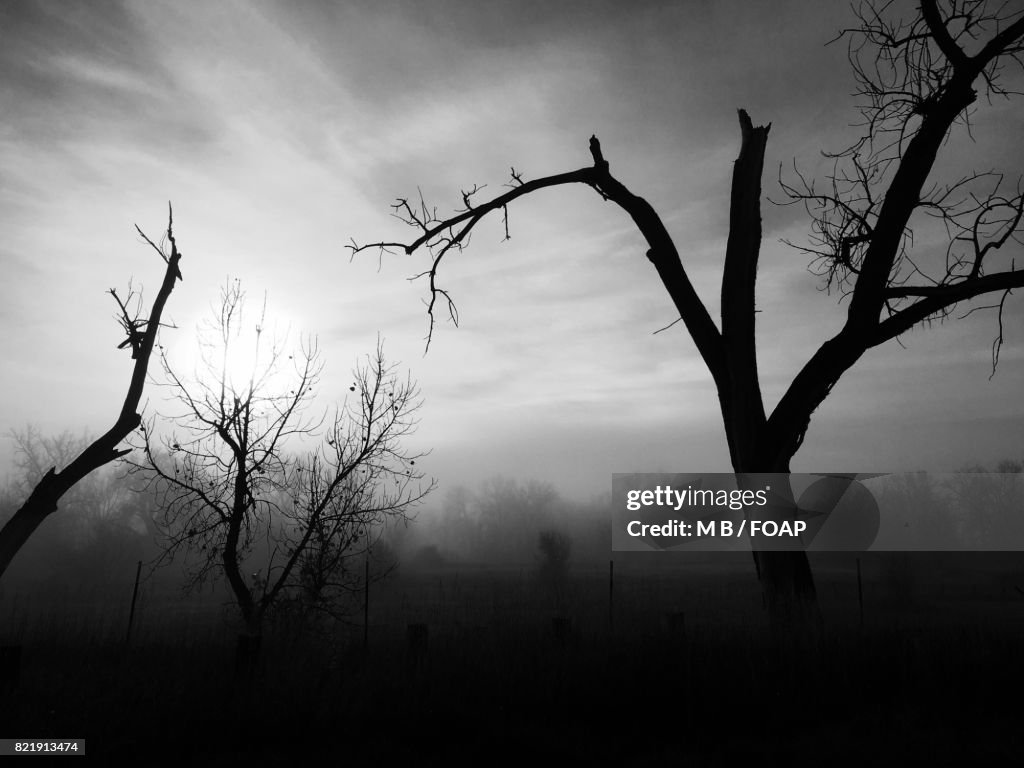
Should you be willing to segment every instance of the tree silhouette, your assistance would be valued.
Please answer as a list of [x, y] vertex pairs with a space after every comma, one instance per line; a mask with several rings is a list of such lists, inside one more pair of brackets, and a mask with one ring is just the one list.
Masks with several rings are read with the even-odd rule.
[[58, 504], [67, 492], [93, 471], [127, 454], [131, 448], [117, 448], [142, 421], [138, 412], [151, 356], [159, 329], [164, 308], [177, 280], [182, 278], [179, 266], [181, 256], [173, 232], [173, 212], [169, 204], [167, 232], [160, 244], [155, 243], [136, 226], [137, 232], [158, 254], [166, 265], [164, 277], [147, 318], [141, 315], [141, 296], [130, 287], [127, 295], [123, 300], [114, 288], [109, 291], [118, 306], [117, 318], [128, 337], [118, 348], [130, 347], [134, 366], [128, 389], [119, 416], [111, 428], [87, 446], [59, 472], [54, 465], [44, 472], [23, 504], [0, 530], [0, 578], [21, 548], [43, 521], [58, 509]]
[[[950, 182], [929, 182], [933, 167], [955, 123], [968, 125], [981, 88], [989, 100], [1013, 95], [1000, 78], [1006, 65], [1023, 63], [1024, 11], [979, 0], [922, 1], [918, 15], [909, 21], [896, 18], [893, 3], [863, 4], [856, 11], [860, 26], [843, 31], [862, 103], [862, 138], [834, 158], [835, 166], [824, 193], [797, 173], [797, 181], [782, 184], [789, 203], [804, 203], [812, 218], [810, 242], [801, 247], [813, 256], [812, 269], [851, 296], [843, 329], [813, 352], [770, 414], [766, 413], [759, 384], [755, 343], [755, 285], [761, 233], [760, 186], [769, 126], [754, 126], [746, 112], [740, 109], [741, 148], [733, 170], [728, 238], [723, 263], [720, 327], [695, 290], [671, 235], [652, 206], [613, 176], [597, 137], [590, 137], [591, 166], [527, 181], [513, 167], [509, 190], [487, 201], [478, 201], [480, 186], [461, 193], [463, 208], [444, 218], [422, 201], [397, 200], [393, 212], [418, 232], [414, 240], [352, 244], [353, 254], [368, 249], [430, 252], [430, 266], [418, 275], [429, 283], [429, 345], [439, 305], [457, 322], [455, 303], [439, 281], [439, 269], [447, 254], [464, 249], [475, 226], [491, 212], [501, 212], [507, 229], [507, 207], [519, 198], [555, 186], [584, 184], [628, 214], [648, 244], [647, 254], [716, 384], [733, 469], [738, 473], [786, 473], [805, 436], [811, 417], [840, 378], [867, 350], [895, 338], [925, 320], [946, 317], [958, 303], [986, 294], [1002, 294], [996, 305], [1000, 329], [992, 350], [995, 365], [1002, 340], [1002, 306], [1010, 289], [1024, 285], [1024, 271], [996, 260], [1007, 245], [1020, 243], [1024, 196], [998, 172], [976, 172]], [[755, 552], [754, 559], [774, 618], [813, 613], [816, 599], [807, 556], [801, 551]], [[943, 226], [948, 246], [935, 255], [914, 253], [914, 228], [931, 222]], [[924, 260], [937, 262], [933, 269], [924, 269]]]
[[200, 333], [201, 369], [191, 380], [177, 374], [164, 353], [160, 359], [175, 411], [141, 425], [136, 441], [143, 458], [126, 460], [160, 502], [159, 526], [165, 561], [180, 553], [194, 555], [192, 578], [195, 584], [214, 577], [226, 579], [246, 627], [239, 637], [239, 658], [258, 649], [265, 615], [280, 599], [301, 596], [316, 608], [328, 606], [354, 587], [350, 558], [366, 553], [387, 520], [405, 520], [409, 511], [433, 489], [433, 482], [424, 486], [415, 462], [424, 454], [410, 453], [401, 443], [414, 431], [421, 402], [417, 386], [385, 361], [381, 345], [356, 368], [348, 396], [330, 419], [308, 415], [323, 368], [315, 339], [308, 339], [290, 353], [277, 340], [267, 341], [265, 308], [254, 323], [243, 320], [244, 294], [237, 279], [224, 287], [212, 321]]

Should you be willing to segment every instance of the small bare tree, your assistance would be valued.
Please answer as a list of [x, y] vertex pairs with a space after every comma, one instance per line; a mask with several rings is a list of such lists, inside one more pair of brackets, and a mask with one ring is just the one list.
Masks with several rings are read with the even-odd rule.
[[[141, 422], [139, 410], [150, 359], [161, 323], [164, 308], [177, 280], [181, 279], [179, 264], [181, 257], [173, 232], [173, 212], [169, 206], [167, 232], [159, 244], [155, 243], [136, 227], [139, 234], [165, 263], [164, 277], [148, 316], [142, 316], [141, 294], [130, 287], [123, 300], [114, 288], [109, 291], [118, 306], [117, 320], [127, 335], [118, 348], [130, 348], [134, 366], [128, 389], [118, 418], [108, 431], [90, 443], [72, 459], [70, 454], [55, 456], [61, 460], [45, 469], [40, 466], [31, 468], [39, 477], [24, 503], [0, 530], [0, 578], [21, 548], [43, 521], [58, 509], [58, 504], [71, 489], [90, 473], [128, 453], [131, 449], [118, 447]], [[57, 472], [57, 464], [64, 468]]]
[[[752, 480], [759, 473], [785, 473], [804, 440], [812, 416], [842, 376], [867, 350], [896, 338], [924, 321], [948, 316], [959, 303], [992, 293], [998, 296], [999, 329], [993, 348], [993, 366], [1003, 339], [1002, 307], [1011, 289], [1024, 286], [1024, 271], [1001, 253], [1020, 243], [1024, 202], [1019, 185], [997, 171], [973, 172], [947, 183], [929, 178], [955, 123], [969, 124], [980, 87], [990, 100], [1014, 95], [1002, 76], [1008, 65], [1021, 65], [1024, 54], [1024, 12], [1018, 4], [980, 0], [921, 0], [919, 14], [905, 22], [893, 2], [863, 3], [856, 11], [860, 25], [839, 35], [850, 41], [849, 57], [859, 86], [864, 134], [859, 142], [835, 156], [838, 163], [823, 193], [806, 180], [783, 184], [791, 202], [806, 204], [811, 215], [811, 242], [804, 247], [829, 285], [839, 284], [851, 295], [844, 327], [814, 350], [772, 411], [766, 411], [759, 382], [755, 336], [755, 288], [761, 236], [760, 187], [769, 126], [758, 126], [740, 109], [741, 147], [733, 172], [728, 239], [724, 248], [720, 325], [714, 320], [695, 289], [672, 236], [653, 207], [613, 176], [597, 137], [590, 137], [591, 166], [529, 180], [513, 168], [508, 191], [483, 201], [477, 185], [461, 194], [462, 209], [444, 216], [420, 200], [399, 199], [393, 206], [396, 215], [416, 231], [410, 240], [352, 244], [352, 251], [429, 251], [429, 266], [419, 274], [429, 282], [429, 343], [438, 306], [457, 321], [454, 302], [439, 280], [444, 258], [465, 248], [476, 225], [491, 212], [503, 216], [507, 238], [507, 207], [520, 198], [556, 186], [583, 185], [623, 210], [646, 240], [647, 254], [715, 383], [733, 469]], [[815, 587], [805, 552], [798, 551], [755, 551], [754, 560], [774, 620], [816, 615]], [[913, 245], [932, 245], [913, 233], [930, 222], [941, 224], [947, 245], [912, 255]], [[922, 267], [925, 259], [937, 263], [933, 270]]]
[[243, 318], [244, 294], [237, 279], [224, 287], [213, 321], [200, 331], [201, 373], [186, 379], [161, 355], [165, 379], [176, 411], [160, 414], [165, 429], [158, 430], [153, 418], [141, 426], [137, 440], [143, 458], [129, 461], [131, 470], [145, 478], [161, 503], [160, 525], [165, 560], [179, 553], [193, 555], [191, 575], [195, 584], [219, 576], [226, 580], [245, 624], [239, 647], [257, 648], [265, 616], [279, 598], [303, 597], [319, 606], [331, 603], [353, 587], [354, 572], [345, 567], [349, 559], [366, 551], [387, 521], [403, 520], [434, 486], [415, 465], [422, 454], [408, 452], [401, 443], [414, 431], [421, 400], [417, 386], [385, 361], [381, 345], [357, 367], [347, 397], [331, 418], [309, 416], [315, 389], [319, 388], [322, 365], [315, 339], [305, 339], [296, 350], [286, 352], [283, 342], [267, 340], [265, 310], [253, 321]]

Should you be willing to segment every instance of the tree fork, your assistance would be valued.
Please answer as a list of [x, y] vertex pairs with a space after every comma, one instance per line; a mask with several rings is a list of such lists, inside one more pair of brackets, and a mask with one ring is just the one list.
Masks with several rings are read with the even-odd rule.
[[[466, 209], [444, 220], [425, 206], [418, 212], [402, 199], [392, 208], [418, 235], [412, 242], [353, 243], [351, 250], [402, 248], [407, 255], [423, 246], [432, 256], [431, 266], [418, 276], [430, 278], [428, 346], [434, 323], [433, 306], [439, 294], [454, 312], [452, 299], [436, 282], [440, 263], [450, 250], [462, 250], [476, 222], [522, 196], [548, 187], [585, 183], [628, 214], [648, 245], [646, 253], [714, 380], [735, 473], [788, 473], [791, 460], [801, 446], [813, 415], [842, 376], [868, 351], [934, 316], [945, 317], [959, 301], [1024, 286], [1024, 270], [1014, 267], [994, 273], [981, 261], [1012, 240], [1018, 244], [1024, 219], [1024, 194], [976, 196], [970, 183], [998, 175], [992, 172], [969, 175], [936, 191], [922, 192], [950, 130], [979, 97], [974, 85], [983, 78], [989, 96], [1014, 93], [996, 82], [1001, 58], [1024, 64], [1024, 14], [1002, 5], [989, 9], [982, 3], [955, 4], [947, 18], [936, 0], [921, 0], [919, 18], [911, 23], [883, 18], [890, 3], [855, 10], [862, 27], [842, 32], [863, 36], [848, 52], [865, 106], [866, 134], [837, 157], [852, 161], [854, 175], [835, 170], [831, 192], [819, 193], [801, 177], [804, 192], [782, 184], [791, 201], [802, 201], [815, 223], [811, 248], [799, 248], [828, 264], [829, 285], [856, 277], [844, 327], [812, 353], [767, 416], [758, 380], [755, 328], [756, 273], [761, 236], [760, 185], [769, 126], [755, 127], [744, 110], [739, 113], [742, 143], [733, 171], [729, 231], [721, 289], [721, 331], [694, 289], [673, 240], [651, 205], [613, 177], [596, 136], [590, 139], [591, 166], [526, 182], [513, 168], [511, 190], [480, 204], [469, 202], [478, 189], [462, 194]], [[806, 553], [801, 550], [755, 552], [754, 559], [772, 616], [800, 617], [804, 607], [816, 607], [814, 584]], [[924, 208], [944, 219], [951, 244], [964, 245], [965, 254], [947, 252], [945, 275], [928, 275], [912, 264], [924, 281], [913, 285], [899, 270], [914, 213]], [[976, 43], [983, 28], [994, 33], [973, 56], [961, 48], [961, 41]], [[1000, 333], [994, 345], [993, 366], [1002, 340], [1002, 301], [998, 302]], [[860, 51], [874, 52], [874, 61], [862, 66]], [[951, 194], [961, 186], [967, 210]], [[978, 238], [986, 223], [995, 227], [990, 237]], [[998, 209], [1005, 218], [985, 218]], [[885, 170], [895, 162], [891, 180]]]
[[[798, 440], [790, 441], [781, 455], [765, 450], [769, 444], [767, 422], [758, 376], [755, 329], [757, 268], [762, 237], [761, 212], [761, 180], [770, 125], [755, 127], [746, 111], [738, 112], [741, 131], [741, 148], [733, 170], [730, 203], [730, 219], [721, 291], [723, 374], [716, 378], [732, 465], [736, 474], [788, 473], [790, 459], [800, 445]], [[807, 554], [804, 550], [755, 551], [753, 559], [773, 627], [782, 631], [812, 629], [820, 623], [815, 585]], [[795, 507], [792, 490], [787, 479], [785, 489], [773, 488], [782, 498], [782, 507], [777, 513], [786, 517]], [[805, 424], [795, 426], [801, 437]]]

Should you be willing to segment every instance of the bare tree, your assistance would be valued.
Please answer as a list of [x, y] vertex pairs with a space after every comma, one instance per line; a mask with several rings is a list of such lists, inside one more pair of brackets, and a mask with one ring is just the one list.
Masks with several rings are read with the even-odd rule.
[[[136, 227], [139, 234], [158, 254], [166, 265], [163, 280], [147, 317], [141, 314], [141, 295], [130, 286], [127, 295], [122, 299], [114, 288], [109, 291], [118, 306], [117, 320], [126, 332], [126, 339], [118, 348], [130, 348], [134, 366], [128, 389], [118, 418], [110, 429], [87, 446], [59, 472], [54, 464], [44, 471], [42, 467], [37, 467], [41, 475], [23, 504], [0, 530], [0, 578], [21, 548], [43, 521], [58, 508], [58, 504], [69, 490], [95, 470], [125, 455], [131, 448], [117, 448], [142, 421], [138, 410], [144, 387], [150, 358], [155, 344], [164, 308], [177, 280], [181, 279], [179, 264], [181, 257], [173, 232], [173, 212], [169, 206], [167, 231], [158, 245]], [[71, 459], [70, 455], [60, 455], [60, 465]]]
[[164, 559], [187, 553], [193, 556], [193, 582], [224, 577], [246, 625], [239, 647], [256, 648], [267, 612], [279, 599], [300, 595], [319, 605], [329, 605], [354, 586], [352, 570], [345, 567], [350, 558], [366, 552], [386, 521], [406, 520], [409, 511], [433, 489], [415, 463], [423, 454], [408, 452], [401, 443], [415, 430], [421, 400], [417, 386], [385, 361], [381, 345], [356, 368], [348, 395], [330, 419], [309, 415], [323, 367], [315, 339], [305, 339], [298, 349], [286, 352], [283, 341], [267, 339], [265, 308], [254, 322], [243, 317], [244, 294], [237, 279], [224, 287], [213, 321], [200, 331], [201, 370], [193, 379], [180, 376], [163, 353], [161, 362], [175, 412], [160, 414], [164, 430], [152, 419], [141, 426], [137, 441], [143, 458], [128, 461], [131, 471], [145, 477], [160, 501]]
[[[863, 100], [863, 139], [836, 157], [837, 165], [824, 194], [808, 182], [784, 185], [793, 202], [804, 202], [812, 216], [811, 243], [804, 247], [831, 284], [840, 283], [851, 295], [844, 328], [813, 352], [772, 412], [766, 413], [758, 378], [755, 339], [755, 285], [761, 233], [760, 186], [769, 126], [755, 127], [746, 112], [740, 109], [741, 149], [733, 171], [729, 231], [724, 256], [719, 326], [695, 290], [671, 235], [651, 205], [614, 178], [597, 137], [590, 138], [591, 166], [528, 181], [513, 168], [508, 192], [480, 202], [478, 186], [462, 193], [462, 209], [443, 217], [422, 201], [397, 200], [394, 213], [417, 231], [414, 240], [352, 244], [353, 254], [369, 249], [430, 252], [430, 266], [418, 275], [429, 283], [429, 344], [439, 303], [457, 323], [454, 301], [438, 280], [440, 267], [447, 254], [464, 249], [475, 226], [489, 213], [500, 212], [507, 228], [507, 207], [519, 198], [553, 186], [586, 185], [628, 214], [648, 244], [647, 254], [716, 384], [732, 465], [737, 473], [786, 473], [806, 434], [811, 417], [842, 375], [869, 349], [895, 338], [923, 321], [947, 316], [958, 303], [988, 294], [997, 294], [1000, 325], [992, 356], [995, 364], [1002, 338], [1001, 309], [1010, 289], [1024, 285], [1024, 270], [994, 260], [1004, 247], [1021, 244], [1021, 189], [996, 172], [974, 173], [946, 184], [929, 182], [933, 166], [956, 122], [968, 124], [981, 87], [989, 99], [1011, 96], [1001, 77], [1007, 64], [1022, 64], [1024, 12], [1008, 4], [979, 0], [922, 0], [919, 15], [908, 22], [896, 18], [892, 3], [866, 3], [857, 10], [860, 25], [839, 35], [850, 42], [850, 58]], [[765, 551], [753, 555], [774, 619], [816, 613], [813, 579], [806, 556], [802, 551]], [[923, 220], [940, 222], [947, 230], [948, 249], [912, 256], [913, 231]], [[918, 261], [937, 257], [938, 271], [926, 272]]]

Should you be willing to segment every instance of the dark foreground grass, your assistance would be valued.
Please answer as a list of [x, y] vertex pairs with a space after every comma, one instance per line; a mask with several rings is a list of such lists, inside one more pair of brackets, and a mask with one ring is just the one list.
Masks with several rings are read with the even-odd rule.
[[[175, 623], [153, 621], [130, 648], [115, 638], [55, 631], [26, 643], [21, 685], [0, 696], [3, 736], [87, 737], [89, 753], [104, 765], [121, 755], [140, 765], [305, 765], [316, 759], [334, 764], [497, 765], [543, 760], [572, 764], [595, 761], [632, 765], [733, 765], [741, 761], [796, 764], [1015, 765], [1024, 757], [1021, 732], [1024, 674], [1017, 606], [968, 594], [941, 601], [877, 605], [863, 628], [858, 611], [833, 599], [824, 633], [801, 644], [769, 631], [753, 591], [715, 588], [662, 592], [654, 581], [631, 592], [624, 585], [612, 627], [596, 586], [579, 588], [556, 611], [519, 577], [449, 576], [395, 586], [378, 607], [367, 649], [360, 631], [322, 635], [280, 626], [268, 639], [252, 676], [235, 673], [233, 638], [215, 623], [176, 630]], [[427, 624], [429, 639], [411, 648], [402, 615]]]

